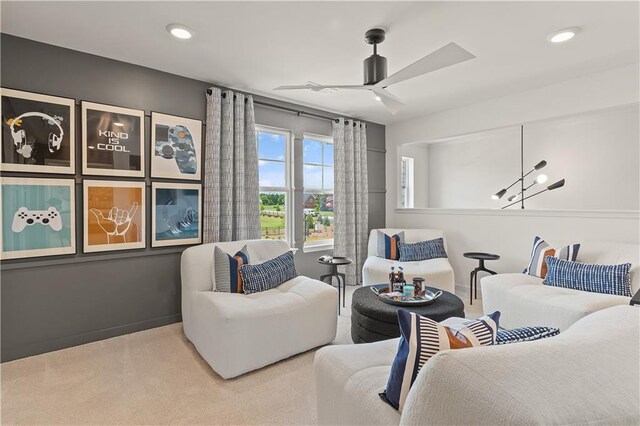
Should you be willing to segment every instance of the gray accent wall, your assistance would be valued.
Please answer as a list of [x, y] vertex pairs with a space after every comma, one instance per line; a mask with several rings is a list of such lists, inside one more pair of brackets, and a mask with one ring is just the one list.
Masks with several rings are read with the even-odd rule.
[[[180, 321], [180, 256], [185, 247], [150, 248], [150, 220], [147, 220], [147, 249], [108, 253], [82, 254], [82, 221], [79, 216], [77, 223], [77, 255], [2, 261], [1, 266], [1, 358], [2, 362], [164, 325]], [[2, 34], [1, 39], [1, 86], [5, 87], [145, 110], [146, 148], [149, 153], [150, 125], [149, 114], [154, 111], [205, 120], [205, 89], [216, 84], [186, 78], [139, 66]], [[369, 168], [376, 173], [369, 172], [369, 224], [372, 228], [385, 227], [385, 126], [368, 122]], [[256, 123], [263, 125], [288, 129], [294, 132], [296, 146], [300, 145], [302, 133], [330, 134], [331, 122], [267, 107], [256, 106]], [[325, 252], [305, 253], [300, 249], [295, 258], [300, 274], [316, 277], [328, 271], [315, 260]], [[301, 111], [332, 115], [327, 113], [255, 95], [255, 99], [282, 105]], [[77, 155], [76, 206], [80, 212], [82, 204], [80, 155]], [[70, 177], [61, 175], [3, 173], [7, 176], [40, 177]], [[294, 182], [297, 202], [302, 203], [302, 182]], [[80, 141], [80, 121], [77, 113], [77, 147]], [[150, 203], [150, 180], [147, 176], [147, 202]], [[302, 248], [302, 240], [297, 236], [295, 245]]]

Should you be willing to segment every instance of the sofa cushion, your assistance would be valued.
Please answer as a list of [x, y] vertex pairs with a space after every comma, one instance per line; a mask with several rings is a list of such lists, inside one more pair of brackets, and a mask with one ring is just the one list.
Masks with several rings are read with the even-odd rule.
[[547, 274], [543, 282], [545, 285], [561, 287], [591, 292], [624, 296], [632, 296], [630, 285], [630, 272], [631, 264], [627, 263], [618, 265], [600, 265], [566, 261], [550, 257], [546, 257], [547, 269]]
[[531, 275], [542, 278], [546, 277], [547, 270], [547, 266], [545, 262], [545, 257], [549, 256], [566, 260], [576, 261], [578, 253], [581, 244], [573, 244], [557, 249], [552, 248], [548, 243], [538, 236], [535, 236], [532, 251], [529, 263], [527, 267], [524, 271], [525, 274]]
[[554, 336], [560, 333], [559, 332], [558, 328], [535, 326], [527, 326], [525, 327], [520, 327], [509, 330], [502, 329], [497, 331], [496, 345], [536, 340]]
[[448, 327], [423, 316], [401, 309], [398, 313], [398, 321], [402, 335], [385, 390], [381, 395], [385, 400], [395, 408], [401, 411], [410, 389], [423, 365], [435, 354], [443, 350], [468, 348], [476, 346], [494, 345], [500, 313], [498, 312], [477, 319], [465, 321], [456, 326]]
[[214, 270], [216, 290], [222, 292], [243, 293], [243, 279], [240, 271], [240, 267], [250, 262], [247, 245], [244, 245], [241, 250], [233, 255], [229, 254], [217, 246], [214, 249]]
[[376, 255], [381, 258], [393, 260], [398, 260], [400, 255], [398, 245], [399, 243], [404, 241], [404, 232], [400, 232], [391, 236], [384, 233], [378, 230], [377, 233], [377, 246]]
[[298, 275], [295, 266], [293, 252], [289, 251], [279, 256], [260, 264], [252, 264], [242, 265], [240, 270], [243, 280], [244, 293], [248, 294], [265, 291], [278, 286], [281, 284], [294, 278]]
[[444, 242], [443, 237], [431, 240], [423, 241], [415, 243], [406, 243], [400, 242], [398, 245], [400, 253], [399, 261], [401, 262], [426, 260], [438, 258], [446, 258], [448, 257], [444, 247]]

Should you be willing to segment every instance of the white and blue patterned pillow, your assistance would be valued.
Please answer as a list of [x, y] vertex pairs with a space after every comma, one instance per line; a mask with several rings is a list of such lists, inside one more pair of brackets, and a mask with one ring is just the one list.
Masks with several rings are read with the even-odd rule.
[[407, 243], [401, 242], [398, 244], [400, 253], [399, 260], [400, 262], [411, 261], [419, 261], [438, 258], [448, 258], [444, 245], [444, 241], [442, 237], [441, 238], [413, 243]]
[[627, 263], [618, 265], [606, 265], [588, 264], [563, 260], [548, 256], [545, 259], [547, 266], [547, 274], [543, 282], [546, 285], [573, 289], [583, 291], [625, 296], [631, 297], [630, 272], [631, 264]]
[[240, 271], [242, 276], [244, 293], [249, 294], [268, 290], [276, 287], [285, 282], [298, 276], [295, 266], [293, 253], [290, 251], [287, 252], [275, 258], [259, 264], [247, 264], [241, 266]]
[[423, 365], [433, 356], [442, 350], [455, 349], [491, 345], [495, 344], [500, 312], [495, 312], [477, 319], [469, 320], [454, 326], [445, 326], [426, 317], [399, 308], [397, 313], [401, 336], [397, 353], [392, 365], [390, 374], [385, 391], [378, 395], [397, 410], [402, 410], [410, 389]]
[[530, 327], [521, 327], [509, 330], [504, 330], [502, 329], [498, 330], [496, 340], [496, 345], [536, 340], [554, 336], [559, 334], [559, 329], [551, 327], [535, 326]]

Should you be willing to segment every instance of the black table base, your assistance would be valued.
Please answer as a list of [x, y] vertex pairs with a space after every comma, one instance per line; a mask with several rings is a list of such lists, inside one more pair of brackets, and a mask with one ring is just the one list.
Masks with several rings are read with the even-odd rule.
[[468, 258], [479, 260], [479, 266], [474, 269], [470, 274], [470, 305], [472, 305], [474, 297], [477, 300], [477, 288], [478, 286], [477, 281], [479, 272], [486, 272], [492, 275], [496, 275], [497, 273], [485, 267], [485, 260], [496, 260], [501, 259], [499, 255], [487, 253], [477, 252], [469, 252], [462, 255]]
[[[319, 280], [324, 282], [329, 277], [329, 284], [333, 285], [333, 278], [335, 277], [337, 282], [338, 296], [338, 314], [340, 314], [340, 306], [342, 300], [342, 307], [346, 306], [345, 305], [346, 289], [345, 274], [339, 273], [337, 269], [338, 265], [332, 265], [332, 272], [321, 276]], [[342, 297], [341, 294], [341, 287], [342, 289]], [[340, 282], [342, 278], [342, 283]]]

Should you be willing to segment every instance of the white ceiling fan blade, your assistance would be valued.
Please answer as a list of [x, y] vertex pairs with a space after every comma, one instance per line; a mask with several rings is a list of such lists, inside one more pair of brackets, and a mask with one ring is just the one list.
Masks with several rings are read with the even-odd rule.
[[376, 87], [386, 87], [393, 84], [411, 79], [424, 74], [456, 64], [462, 62], [475, 58], [475, 56], [458, 45], [452, 42], [439, 49], [388, 77], [375, 84]]
[[304, 85], [288, 85], [278, 86], [272, 90], [290, 90], [307, 89], [311, 90], [334, 89], [352, 89], [356, 90], [369, 89], [369, 86], [359, 85], [317, 85], [308, 84]]
[[374, 94], [378, 96], [387, 109], [392, 113], [390, 114], [395, 114], [404, 106], [404, 102], [392, 94], [388, 91], [382, 88], [376, 88], [375, 86], [372, 90]]

